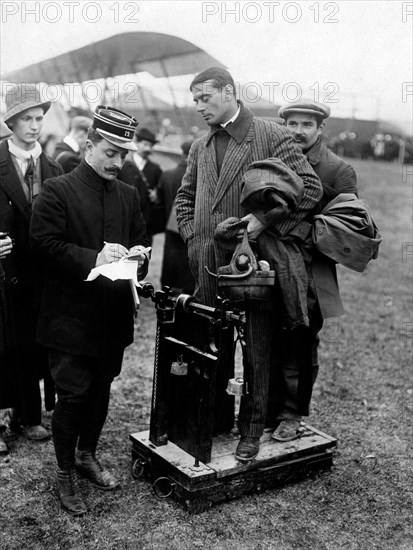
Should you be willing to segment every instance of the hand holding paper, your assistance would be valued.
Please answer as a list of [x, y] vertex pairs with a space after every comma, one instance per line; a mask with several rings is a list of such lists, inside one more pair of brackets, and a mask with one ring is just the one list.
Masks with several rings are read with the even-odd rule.
[[[138, 268], [144, 263], [145, 258], [150, 252], [152, 248], [133, 247], [130, 252], [120, 244], [115, 246], [120, 247], [126, 252], [117, 261], [109, 260], [111, 262], [100, 265], [96, 261], [96, 267], [92, 269], [87, 278], [86, 281], [94, 281], [99, 275], [103, 275], [113, 281], [121, 279], [133, 281], [136, 286], [140, 286], [137, 277]], [[105, 253], [101, 258], [113, 257], [113, 255], [117, 255], [116, 248], [113, 243], [106, 243], [100, 254]]]

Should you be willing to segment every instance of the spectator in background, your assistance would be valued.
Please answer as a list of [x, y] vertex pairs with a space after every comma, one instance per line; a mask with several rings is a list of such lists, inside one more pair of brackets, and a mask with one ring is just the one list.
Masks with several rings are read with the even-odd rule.
[[[157, 142], [155, 135], [147, 128], [136, 129], [134, 141], [137, 149], [132, 157], [135, 164], [139, 170], [143, 181], [147, 191], [147, 204], [143, 212], [147, 228], [147, 234], [150, 238], [155, 234], [164, 231], [165, 221], [162, 208], [159, 203], [158, 196], [158, 187], [162, 171], [159, 165], [153, 162], [149, 158], [152, 152], [154, 146]], [[122, 174], [119, 176], [122, 181]]]
[[177, 224], [175, 206], [175, 198], [178, 190], [182, 183], [182, 179], [186, 170], [188, 156], [193, 140], [187, 140], [181, 144], [182, 154], [180, 162], [174, 169], [163, 172], [159, 184], [159, 200], [164, 209], [165, 220], [167, 220], [165, 231], [165, 237], [161, 278], [161, 285], [170, 287], [175, 294], [185, 293], [189, 294], [193, 294], [195, 286], [195, 282], [189, 267], [187, 248], [179, 233]]
[[61, 142], [56, 145], [54, 156], [55, 161], [59, 163], [63, 169], [64, 173], [68, 173], [78, 166], [83, 157], [86, 144], [88, 129], [92, 126], [93, 120], [84, 116], [76, 116], [71, 120], [70, 127], [70, 132]]
[[17, 431], [23, 425], [25, 437], [32, 440], [43, 440], [49, 438], [49, 433], [42, 425], [42, 406], [39, 379], [44, 378], [45, 386], [46, 409], [52, 409], [54, 402], [54, 392], [48, 368], [47, 350], [35, 342], [43, 275], [43, 269], [37, 257], [29, 248], [29, 227], [33, 205], [36, 200], [45, 179], [62, 174], [60, 166], [44, 154], [38, 141], [44, 117], [50, 107], [50, 102], [44, 102], [34, 84], [20, 84], [14, 86], [6, 95], [6, 113], [4, 119], [12, 133], [11, 137], [0, 144], [0, 232], [8, 232], [15, 243], [10, 253], [2, 262], [5, 275], [5, 292], [9, 307], [10, 339], [10, 360], [15, 366], [18, 379], [18, 403], [15, 410], [11, 427]]

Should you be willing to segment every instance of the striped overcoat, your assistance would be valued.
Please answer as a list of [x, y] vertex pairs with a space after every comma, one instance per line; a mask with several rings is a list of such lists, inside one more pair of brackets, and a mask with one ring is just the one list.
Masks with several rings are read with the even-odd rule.
[[245, 213], [240, 204], [240, 198], [243, 177], [248, 167], [252, 162], [270, 157], [279, 158], [302, 178], [305, 189], [302, 201], [291, 216], [273, 226], [280, 236], [284, 236], [301, 221], [322, 197], [321, 183], [303, 154], [288, 131], [277, 123], [252, 116], [251, 112], [241, 104], [241, 115], [249, 117], [251, 123], [247, 128], [243, 139], [237, 141], [231, 136], [218, 177], [217, 169], [215, 141], [212, 137], [211, 132], [195, 141], [190, 150], [187, 169], [176, 199], [177, 220], [180, 232], [187, 245], [191, 270], [197, 282], [196, 297], [207, 305], [214, 306], [217, 292], [216, 280], [206, 272], [205, 265], [214, 273], [221, 266], [229, 263], [231, 255], [220, 249], [214, 241], [214, 231], [218, 224], [229, 217], [242, 217]]

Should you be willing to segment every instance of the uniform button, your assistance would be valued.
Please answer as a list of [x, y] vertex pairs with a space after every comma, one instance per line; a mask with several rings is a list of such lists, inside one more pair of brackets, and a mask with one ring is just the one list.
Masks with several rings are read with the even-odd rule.
[[12, 277], [11, 282], [13, 284], [17, 284], [18, 282], [18, 278], [16, 277]]
[[346, 253], [350, 253], [351, 251], [352, 250], [348, 247], [344, 247], [344, 252]]
[[323, 234], [323, 230], [322, 229], [318, 229], [317, 232], [318, 235], [322, 235]]

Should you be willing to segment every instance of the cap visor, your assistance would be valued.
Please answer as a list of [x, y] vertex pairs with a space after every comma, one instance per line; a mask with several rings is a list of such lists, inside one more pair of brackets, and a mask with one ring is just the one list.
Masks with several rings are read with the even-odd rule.
[[110, 143], [120, 148], [130, 151], [136, 151], [137, 149], [136, 145], [131, 141], [127, 141], [121, 140], [111, 136], [110, 137], [107, 135], [100, 132], [99, 129], [96, 129], [97, 133], [103, 138]]

